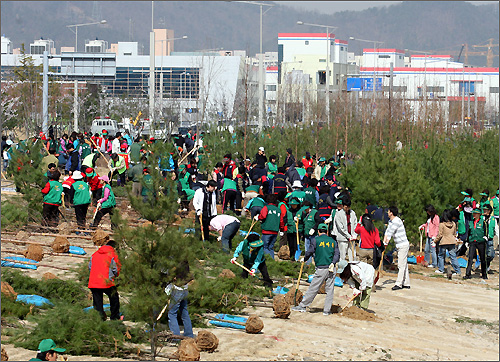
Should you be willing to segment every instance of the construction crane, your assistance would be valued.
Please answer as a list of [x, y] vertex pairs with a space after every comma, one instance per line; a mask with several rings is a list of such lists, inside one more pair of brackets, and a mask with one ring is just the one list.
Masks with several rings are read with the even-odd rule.
[[462, 44], [462, 46], [459, 53], [457, 58], [457, 62], [460, 62], [460, 58], [463, 50], [464, 50], [465, 44]]
[[492, 38], [491, 38], [487, 40], [489, 43], [485, 45], [474, 45], [471, 47], [478, 48], [487, 48], [486, 55], [485, 53], [487, 60], [487, 67], [492, 67], [493, 63], [493, 59], [494, 57], [498, 57], [498, 54], [493, 54], [493, 47], [497, 47], [499, 46], [498, 42], [497, 44], [493, 44], [494, 39]]

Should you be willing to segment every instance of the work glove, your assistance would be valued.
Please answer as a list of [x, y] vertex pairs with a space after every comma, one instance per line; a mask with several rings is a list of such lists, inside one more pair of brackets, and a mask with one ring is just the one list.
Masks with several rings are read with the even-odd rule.
[[332, 220], [331, 216], [327, 218], [324, 222], [327, 224], [331, 223], [332, 221]]
[[177, 200], [178, 205], [179, 204], [181, 203], [181, 199], [179, 197]]
[[217, 241], [221, 241], [222, 237], [220, 236], [218, 236], [217, 239]]
[[235, 264], [236, 258], [234, 257], [229, 261], [233, 264]]
[[419, 228], [419, 230], [423, 230], [425, 228], [422, 224]]
[[314, 229], [310, 229], [309, 234], [311, 236], [313, 236], [315, 232], [315, 230]]
[[333, 263], [332, 262], [329, 266], [328, 271], [330, 272], [334, 272], [335, 270], [335, 264]]
[[259, 215], [255, 215], [254, 218], [255, 221], [259, 221], [258, 220]]
[[279, 233], [280, 237], [283, 237], [284, 234], [285, 233], [280, 231]]
[[296, 222], [298, 222], [298, 219], [295, 215], [294, 220]]
[[198, 216], [202, 215], [202, 211], [200, 210], [198, 211], [197, 212], [197, 216]]
[[304, 262], [304, 256], [302, 256], [299, 258], [299, 262], [302, 262], [300, 263]]
[[352, 292], [353, 290], [353, 295], [357, 296], [357, 295], [361, 294], [361, 291], [355, 288], [353, 288]]
[[486, 241], [488, 241], [488, 237], [486, 236], [485, 236], [482, 238]]
[[97, 209], [101, 208], [101, 204], [102, 203], [98, 202], [96, 207]]
[[435, 249], [436, 245], [436, 244], [433, 239], [432, 239], [430, 243], [431, 247], [434, 247]]
[[247, 193], [243, 192], [241, 193], [243, 200], [245, 198], [246, 194]]
[[250, 271], [250, 275], [253, 276], [255, 276], [255, 271], [256, 273], [255, 269], [251, 269]]

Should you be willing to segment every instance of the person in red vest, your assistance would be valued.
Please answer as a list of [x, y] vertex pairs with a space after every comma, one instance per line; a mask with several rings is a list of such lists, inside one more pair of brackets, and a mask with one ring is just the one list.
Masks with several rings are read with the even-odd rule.
[[236, 165], [234, 161], [230, 158], [232, 157], [230, 153], [224, 155], [224, 160], [223, 158], [224, 163], [223, 167], [222, 172], [224, 178], [233, 179], [233, 175], [235, 176]]
[[107, 317], [103, 308], [103, 294], [105, 293], [108, 297], [110, 302], [111, 320], [116, 320], [120, 319], [120, 313], [119, 311], [120, 305], [118, 292], [114, 282], [115, 278], [118, 277], [121, 269], [121, 264], [114, 248], [114, 240], [109, 240], [107, 244], [100, 247], [91, 257], [89, 264], [89, 269], [90, 273], [88, 287], [92, 291], [93, 305], [94, 309], [101, 314], [102, 319], [106, 321]]
[[311, 152], [306, 152], [306, 154], [302, 159], [302, 164], [304, 165], [304, 169], [308, 170], [306, 169], [309, 167], [313, 167], [313, 163], [314, 161], [311, 156], [310, 153]]
[[127, 153], [127, 149], [128, 147], [126, 143], [126, 142], [121, 144], [120, 149], [121, 152], [118, 153], [118, 155], [123, 157], [125, 161], [127, 171], [129, 168], [129, 154]]
[[89, 167], [85, 169], [85, 179], [88, 184], [89, 184], [91, 192], [92, 192], [92, 205], [97, 205], [97, 201], [102, 197], [102, 186], [99, 179], [99, 175], [95, 172], [93, 168]]

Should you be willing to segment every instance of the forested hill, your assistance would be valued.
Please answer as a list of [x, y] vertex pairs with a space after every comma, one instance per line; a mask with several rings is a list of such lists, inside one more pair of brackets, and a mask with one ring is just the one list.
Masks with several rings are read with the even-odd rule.
[[[498, 44], [499, 24], [499, 3], [478, 6], [462, 1], [408, 1], [385, 7], [376, 7], [360, 11], [344, 11], [329, 15], [298, 10], [273, 2], [274, 6], [264, 16], [264, 51], [277, 51], [277, 36], [279, 32], [321, 32], [319, 28], [296, 25], [298, 20], [310, 23], [325, 24], [339, 27], [335, 32], [338, 38], [346, 39], [350, 36], [362, 39], [385, 41], [383, 47], [419, 50], [434, 50], [442, 53], [459, 52], [462, 44], [486, 44], [489, 38], [495, 38]], [[113, 43], [120, 41], [137, 41], [141, 44], [140, 49], [145, 53], [149, 52], [149, 32], [151, 28], [151, 1], [1, 1], [1, 33], [13, 41], [15, 47], [20, 47], [21, 42], [27, 44], [40, 37], [53, 39], [57, 48], [61, 46], [74, 46], [75, 36], [65, 25], [86, 23], [106, 18], [107, 24], [80, 27], [78, 31], [79, 48], [83, 49], [84, 40], [97, 38]], [[176, 36], [188, 35], [189, 39], [176, 42], [176, 51], [188, 51], [217, 48], [246, 50], [252, 55], [259, 49], [259, 7], [251, 4], [221, 1], [217, 2], [201, 1], [154, 1], [154, 20], [156, 28], [174, 29]], [[362, 47], [371, 47], [366, 43], [350, 41], [350, 50], [358, 53]], [[476, 65], [486, 65], [486, 57], [469, 57], [469, 61]], [[486, 48], [474, 49], [470, 46], [470, 50], [486, 50]], [[494, 64], [498, 67], [498, 56]], [[493, 49], [498, 55], [498, 48]]]

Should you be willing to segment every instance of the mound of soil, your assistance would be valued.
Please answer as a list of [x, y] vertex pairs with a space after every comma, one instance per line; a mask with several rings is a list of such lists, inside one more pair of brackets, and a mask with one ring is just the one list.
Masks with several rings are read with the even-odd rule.
[[100, 229], [99, 229], [97, 230], [96, 230], [92, 238], [94, 245], [99, 246], [105, 245], [109, 240], [110, 238], [110, 234]]
[[[297, 292], [296, 299], [295, 296], [295, 287], [291, 289], [290, 289], [285, 296], [285, 299], [288, 304], [292, 306], [298, 305], [302, 300], [303, 298], [303, 294], [301, 290], [299, 289]], [[295, 302], [296, 300], [296, 304]]]
[[376, 321], [379, 319], [372, 313], [370, 313], [360, 308], [355, 306], [352, 306], [347, 308], [340, 314], [343, 316], [350, 317], [348, 318], [359, 320], [372, 321]]
[[217, 348], [219, 344], [219, 339], [212, 332], [204, 330], [203, 330], [198, 333], [198, 334], [196, 338], [196, 344], [197, 346], [201, 351], [214, 352]]
[[287, 301], [285, 297], [286, 296], [279, 294], [281, 295], [276, 295], [273, 299], [273, 309], [274, 313], [277, 318], [284, 319], [288, 318], [291, 312], [290, 305]]
[[234, 272], [228, 269], [223, 269], [221, 273], [219, 275], [220, 278], [231, 278], [229, 279], [235, 278], [235, 276]]
[[54, 252], [59, 253], [65, 253], [69, 252], [70, 243], [69, 242], [66, 237], [58, 236], [56, 236], [52, 244], [52, 248]]
[[1, 361], [8, 361], [9, 357], [8, 359], [8, 355], [4, 348], [2, 346], [1, 351]]
[[264, 324], [262, 320], [256, 315], [251, 315], [247, 320], [245, 327], [245, 331], [250, 334], [256, 334], [260, 332], [264, 327]]
[[278, 254], [278, 258], [282, 260], [290, 260], [290, 250], [288, 246], [289, 245], [283, 245], [279, 250]]
[[66, 222], [63, 222], [58, 226], [59, 234], [66, 235], [68, 235], [72, 233], [73, 229], [70, 224]]
[[9, 283], [1, 281], [1, 294], [4, 294], [6, 297], [11, 298], [15, 300], [17, 298], [17, 294]]
[[35, 245], [31, 244], [33, 245], [29, 245], [26, 251], [24, 251], [24, 257], [34, 260], [39, 262], [42, 261], [44, 254], [42, 247], [39, 245]]
[[30, 233], [22, 230], [16, 234], [16, 239], [19, 240], [26, 240], [30, 237]]
[[58, 279], [58, 277], [52, 273], [48, 272], [47, 272], [43, 274], [42, 279], [45, 280], [54, 279]]
[[178, 348], [177, 354], [180, 361], [199, 361], [200, 359], [200, 351], [194, 339], [193, 338], [190, 338], [182, 340]]

